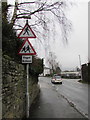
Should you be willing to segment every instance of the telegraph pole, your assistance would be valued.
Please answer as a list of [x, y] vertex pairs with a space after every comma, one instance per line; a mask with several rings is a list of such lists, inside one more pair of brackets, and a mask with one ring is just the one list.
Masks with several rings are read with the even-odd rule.
[[81, 59], [80, 54], [79, 56], [80, 68], [81, 79], [82, 81], [82, 75], [81, 64]]

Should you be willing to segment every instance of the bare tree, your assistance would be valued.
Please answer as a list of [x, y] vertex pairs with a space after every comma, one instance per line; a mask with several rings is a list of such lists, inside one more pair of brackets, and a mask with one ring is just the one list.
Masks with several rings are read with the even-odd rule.
[[[36, 40], [36, 46], [40, 52], [40, 46], [43, 46], [44, 49], [46, 54], [45, 55], [45, 59], [47, 56], [47, 60], [48, 58], [49, 52], [52, 51], [50, 47], [50, 40], [54, 40], [54, 43], [57, 40], [55, 36], [56, 34], [56, 30], [54, 29], [57, 29], [55, 25], [59, 24], [58, 25], [58, 29], [59, 28], [58, 32], [62, 33], [61, 34], [62, 39], [66, 44], [68, 40], [68, 36], [72, 28], [72, 26], [71, 22], [66, 16], [66, 12], [65, 12], [72, 3], [67, 1], [68, 0], [36, 0], [32, 0], [29, 2], [23, 2], [21, 3], [16, 0], [14, 6], [13, 5], [9, 5], [9, 9], [10, 7], [14, 7], [14, 10], [13, 14], [11, 18], [12, 19], [9, 19], [10, 24], [17, 30], [15, 31], [21, 30], [25, 24], [25, 22], [28, 18], [29, 24], [33, 29], [34, 30], [38, 40], [38, 44]], [[49, 59], [49, 64], [51, 64], [53, 63], [52, 67], [55, 67], [56, 61], [54, 61], [55, 59], [55, 57], [53, 61], [50, 61]], [[51, 35], [51, 39], [50, 37]]]
[[48, 57], [47, 62], [49, 65], [49, 67], [52, 71], [52, 73], [56, 72], [58, 67], [59, 68], [60, 68], [59, 64], [56, 59], [57, 58], [55, 54], [56, 53], [50, 52]]
[[[62, 31], [63, 38], [67, 43], [68, 33], [69, 32], [70, 32], [72, 24], [71, 23], [66, 17], [65, 12], [66, 7], [67, 9], [68, 4], [73, 4], [69, 2], [64, 0], [59, 0], [55, 2], [56, 1], [50, 0], [35, 0], [37, 1], [26, 2], [20, 3], [16, 1], [15, 3], [13, 15], [11, 20], [11, 24], [15, 26], [19, 26], [18, 30], [19, 29], [22, 28], [22, 24], [21, 26], [20, 23], [21, 20], [30, 19], [32, 18], [33, 23], [32, 21], [31, 25], [34, 26], [37, 33], [37, 34], [41, 33], [40, 34], [42, 33], [36, 29], [38, 25], [39, 30], [40, 28], [43, 29], [47, 31], [49, 31], [49, 23], [52, 22], [53, 17], [55, 20], [56, 21], [60, 24], [60, 27]], [[11, 7], [13, 7], [12, 5]]]

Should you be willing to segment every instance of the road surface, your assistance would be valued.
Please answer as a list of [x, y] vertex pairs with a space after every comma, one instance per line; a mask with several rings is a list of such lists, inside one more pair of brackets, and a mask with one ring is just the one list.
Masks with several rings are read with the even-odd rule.
[[[67, 87], [65, 87], [65, 82], [67, 80], [63, 80], [63, 84], [61, 85], [55, 85], [51, 83], [51, 79], [49, 78], [44, 77], [40, 77], [39, 80], [39, 84], [41, 89], [40, 96], [39, 95], [36, 105], [35, 103], [33, 108], [32, 106], [30, 109], [30, 118], [84, 118], [86, 117], [82, 114], [75, 108], [73, 103], [68, 101], [66, 98], [67, 96], [64, 97], [64, 95], [67, 95], [64, 93], [70, 94], [68, 93], [69, 89], [68, 91], [69, 88]], [[63, 92], [60, 91], [64, 90], [64, 86], [65, 88], [65, 93]], [[72, 84], [76, 84], [75, 79], [74, 81], [75, 83]], [[69, 82], [72, 83], [72, 81]], [[70, 86], [69, 83], [68, 86]], [[66, 83], [67, 85], [67, 82]], [[72, 87], [73, 89], [73, 86]], [[67, 91], [66, 89], [67, 88]]]
[[56, 84], [55, 88], [57, 91], [59, 93], [70, 102], [73, 103], [74, 107], [80, 111], [81, 113], [87, 117], [88, 117], [88, 88], [90, 88], [90, 85], [86, 84], [85, 84], [78, 82], [78, 79], [63, 79], [63, 84], [61, 86], [57, 85]]

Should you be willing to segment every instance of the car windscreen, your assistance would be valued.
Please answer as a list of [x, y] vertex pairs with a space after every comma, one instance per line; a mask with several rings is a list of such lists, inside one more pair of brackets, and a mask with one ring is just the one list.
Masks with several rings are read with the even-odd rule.
[[56, 79], [60, 79], [62, 77], [60, 76], [55, 76]]

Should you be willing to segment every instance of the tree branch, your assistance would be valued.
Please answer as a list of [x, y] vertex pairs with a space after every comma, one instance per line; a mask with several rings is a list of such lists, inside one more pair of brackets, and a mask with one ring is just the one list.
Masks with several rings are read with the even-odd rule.
[[29, 4], [34, 4], [36, 2], [24, 2], [22, 3], [18, 3], [18, 5]]
[[16, 17], [16, 19], [31, 19], [31, 16], [22, 16], [20, 17]]

